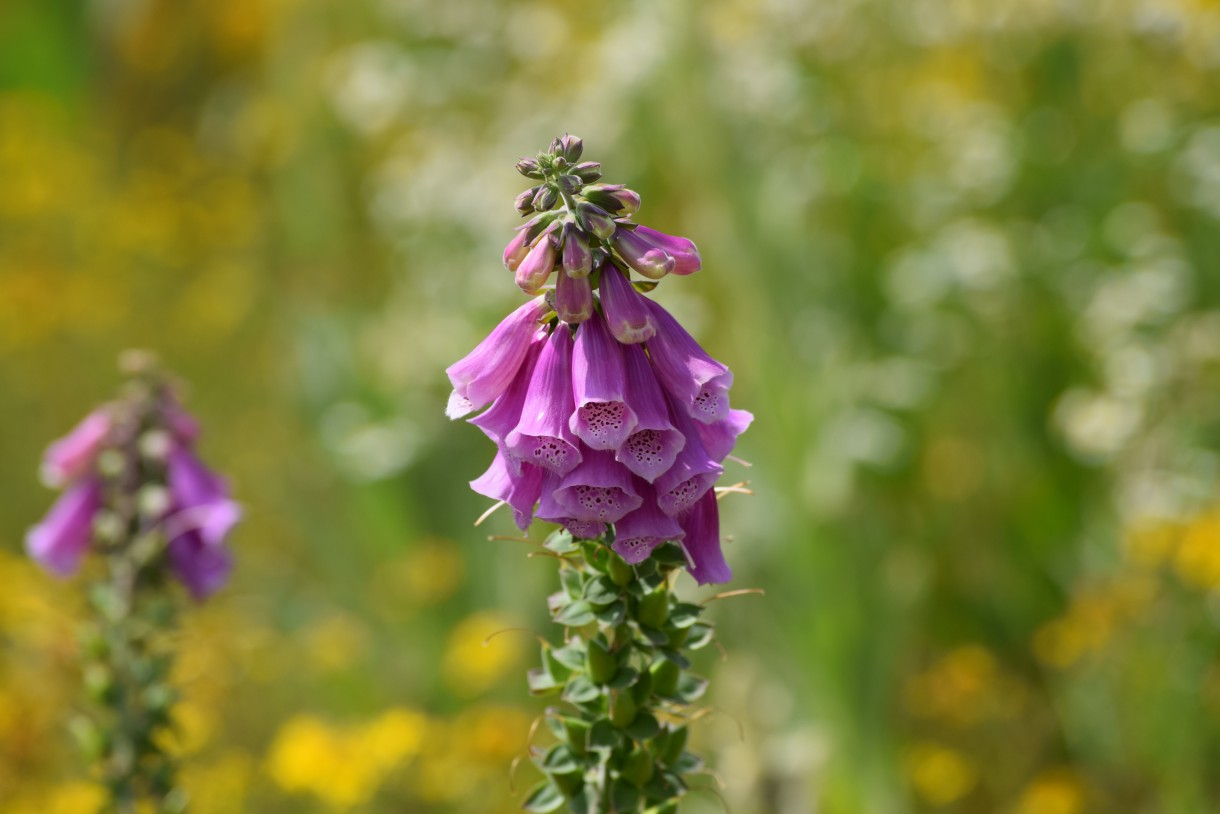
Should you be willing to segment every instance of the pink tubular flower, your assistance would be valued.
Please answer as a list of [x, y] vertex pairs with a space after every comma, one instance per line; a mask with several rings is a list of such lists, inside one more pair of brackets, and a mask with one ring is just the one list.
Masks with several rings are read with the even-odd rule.
[[538, 332], [538, 322], [548, 309], [543, 297], [538, 297], [519, 307], [496, 327], [491, 333], [463, 359], [447, 368], [446, 372], [454, 388], [446, 412], [450, 419], [460, 418], [489, 404], [507, 388], [524, 359], [533, 337]]
[[92, 541], [94, 516], [101, 509], [102, 483], [92, 476], [78, 481], [64, 492], [41, 522], [29, 530], [25, 539], [25, 547], [30, 557], [46, 570], [64, 578], [76, 572]]
[[664, 249], [648, 242], [636, 234], [636, 230], [620, 226], [615, 234], [614, 241], [614, 248], [626, 263], [639, 274], [650, 279], [659, 280], [676, 268], [675, 259]]
[[529, 249], [530, 230], [528, 226], [523, 226], [518, 228], [516, 235], [507, 245], [503, 253], [503, 263], [508, 270], [515, 272], [528, 253]]
[[532, 376], [538, 358], [547, 341], [546, 335], [541, 332], [535, 336], [517, 373], [507, 389], [496, 399], [488, 410], [467, 420], [485, 433], [505, 456], [509, 469], [515, 473], [520, 473], [521, 460], [507, 452], [507, 438], [520, 422], [521, 415]]
[[735, 445], [737, 437], [746, 431], [754, 419], [753, 413], [743, 410], [731, 409], [723, 420], [712, 424], [697, 423], [696, 427], [700, 439], [708, 453], [714, 460], [723, 461], [731, 452]]
[[689, 571], [700, 585], [729, 582], [732, 578], [732, 572], [724, 558], [720, 543], [718, 505], [714, 492], [709, 491], [687, 512], [679, 516], [678, 521], [686, 534], [681, 544], [690, 562]]
[[518, 425], [506, 438], [506, 448], [512, 455], [561, 475], [571, 472], [582, 460], [576, 437], [569, 431], [569, 420], [574, 410], [571, 382], [572, 339], [569, 329], [561, 325], [554, 330], [542, 349], [530, 380]]
[[694, 421], [688, 416], [683, 414], [678, 406], [674, 404], [673, 417], [678, 430], [684, 435], [686, 442], [671, 468], [658, 478], [655, 483], [658, 505], [667, 514], [676, 515], [686, 510], [711, 489], [717, 479], [723, 472], [723, 467], [707, 452], [699, 438]]
[[513, 465], [501, 451], [494, 457], [490, 467], [484, 474], [470, 483], [473, 491], [495, 500], [503, 501], [511, 507], [516, 525], [523, 531], [528, 528], [533, 518], [535, 504], [540, 498], [544, 473], [541, 468], [528, 464], [517, 463], [514, 471]]
[[647, 246], [661, 250], [673, 258], [674, 262], [672, 273], [679, 275], [689, 275], [701, 269], [701, 257], [695, 244], [687, 238], [669, 235], [639, 224], [634, 231], [634, 236]]
[[587, 277], [573, 277], [561, 272], [557, 277], [555, 293], [555, 308], [560, 321], [573, 325], [585, 322], [594, 312], [594, 301], [591, 286]]
[[54, 488], [62, 488], [90, 470], [112, 427], [112, 416], [109, 407], [102, 407], [91, 412], [66, 435], [49, 446], [44, 455], [41, 468], [41, 478], [45, 485]]
[[517, 285], [528, 294], [534, 294], [545, 285], [555, 266], [556, 256], [555, 240], [551, 232], [545, 232], [533, 245], [515, 270], [515, 280]]
[[681, 541], [686, 533], [676, 520], [659, 509], [651, 488], [646, 484], [639, 484], [638, 488], [645, 497], [641, 506], [615, 523], [616, 537], [612, 547], [628, 564], [635, 564], [647, 558], [656, 547], [668, 541]]
[[666, 390], [677, 399], [689, 414], [703, 423], [713, 423], [724, 419], [729, 411], [728, 391], [734, 377], [728, 368], [708, 355], [665, 309], [654, 302], [645, 300], [657, 327], [657, 335], [646, 345], [661, 383]]
[[592, 269], [592, 254], [586, 237], [572, 224], [566, 224], [564, 228], [564, 239], [562, 253], [562, 263], [564, 271], [568, 276], [576, 278], [587, 277]]
[[603, 318], [597, 313], [590, 319], [582, 324], [576, 334], [572, 360], [573, 392], [576, 409], [570, 419], [569, 426], [573, 433], [592, 449], [603, 450], [619, 449], [637, 425], [636, 413], [625, 403], [626, 379], [621, 346], [611, 335]]
[[635, 430], [616, 451], [616, 459], [638, 476], [651, 483], [673, 466], [676, 457], [685, 444], [685, 438], [672, 424], [665, 398], [643, 349], [638, 345], [623, 345], [622, 349], [627, 381], [627, 403], [637, 417]]
[[553, 500], [567, 512], [567, 516], [581, 521], [614, 523], [641, 505], [642, 499], [633, 485], [630, 473], [607, 452], [584, 449], [582, 463], [563, 478], [553, 493]]
[[611, 263], [606, 263], [601, 268], [600, 292], [603, 309], [611, 332], [618, 341], [625, 344], [645, 342], [655, 336], [656, 324], [648, 307], [648, 301], [636, 291], [621, 270]]
[[170, 495], [170, 511], [164, 522], [170, 562], [177, 576], [197, 599], [203, 599], [224, 585], [232, 568], [232, 556], [225, 544], [227, 536], [241, 517], [241, 507], [231, 499], [225, 480], [209, 470], [187, 449], [179, 447], [171, 451], [167, 465], [167, 484]]

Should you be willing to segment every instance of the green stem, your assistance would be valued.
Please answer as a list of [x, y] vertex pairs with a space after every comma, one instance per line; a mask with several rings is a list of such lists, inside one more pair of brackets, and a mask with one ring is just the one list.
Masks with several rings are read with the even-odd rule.
[[565, 807], [574, 814], [670, 814], [688, 789], [688, 776], [702, 768], [701, 760], [685, 750], [691, 704], [704, 693], [708, 681], [689, 673], [689, 653], [710, 644], [713, 628], [698, 620], [704, 608], [678, 600], [671, 588], [685, 557], [674, 543], [660, 547], [645, 561], [632, 567], [609, 549], [607, 541], [575, 540], [564, 530], [548, 538], [545, 546], [560, 557], [562, 591], [550, 599], [552, 618], [566, 628], [562, 646], [543, 645], [541, 666], [529, 672], [530, 692], [540, 696], [558, 696], [565, 706], [547, 709], [547, 721], [558, 743], [532, 757], [547, 778], [530, 792], [523, 806], [530, 812], [552, 812]]

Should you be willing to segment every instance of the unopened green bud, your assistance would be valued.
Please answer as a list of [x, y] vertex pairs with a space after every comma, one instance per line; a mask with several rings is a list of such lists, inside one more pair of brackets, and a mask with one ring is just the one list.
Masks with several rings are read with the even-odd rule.
[[576, 175], [569, 174], [561, 176], [558, 180], [559, 187], [564, 193], [573, 194], [579, 191], [583, 185], [583, 181]]
[[162, 464], [168, 457], [172, 444], [171, 436], [166, 430], [155, 429], [144, 432], [139, 439], [139, 448], [141, 456], [148, 461]]
[[93, 528], [95, 536], [103, 545], [112, 546], [119, 544], [123, 539], [126, 531], [123, 521], [113, 510], [104, 509], [97, 512], [93, 519]]
[[107, 703], [114, 698], [115, 685], [113, 674], [107, 666], [97, 663], [91, 663], [85, 667], [83, 674], [83, 681], [86, 692], [90, 698], [99, 703]]
[[121, 452], [115, 449], [106, 449], [99, 454], [97, 460], [98, 471], [104, 478], [111, 479], [116, 479], [122, 476], [126, 468], [126, 463]]
[[612, 694], [610, 717], [612, 724], [619, 728], [624, 728], [631, 724], [637, 713], [637, 705], [629, 691], [618, 691]]
[[597, 162], [584, 162], [571, 167], [571, 172], [585, 182], [590, 183], [596, 181], [602, 177], [601, 164]]
[[559, 192], [553, 187], [548, 185], [539, 188], [533, 199], [533, 207], [536, 211], [543, 212], [553, 209], [559, 198]]
[[564, 159], [568, 162], [573, 163], [577, 162], [583, 153], [583, 141], [578, 137], [569, 134], [565, 134], [564, 136], [554, 139], [550, 146], [550, 152], [555, 155]]
[[152, 684], [144, 690], [143, 697], [144, 702], [149, 711], [161, 716], [171, 708], [177, 699], [177, 695], [173, 688], [165, 684]]
[[81, 652], [86, 659], [95, 660], [104, 659], [110, 651], [109, 643], [100, 628], [92, 624], [84, 627], [79, 634]]
[[105, 731], [92, 720], [82, 715], [76, 715], [69, 720], [68, 725], [69, 733], [85, 757], [91, 761], [96, 761], [104, 757], [109, 745], [109, 740]]
[[621, 771], [622, 776], [636, 787], [641, 787], [651, 780], [655, 771], [654, 758], [646, 751], [641, 749], [633, 752], [628, 756]]
[[614, 235], [617, 227], [614, 221], [606, 211], [600, 207], [585, 201], [577, 202], [576, 213], [577, 222], [583, 230], [590, 232], [603, 239], [608, 239]]
[[616, 553], [612, 552], [609, 558], [608, 565], [608, 574], [613, 582], [620, 587], [626, 586], [634, 577], [634, 573], [632, 567]]
[[616, 216], [627, 216], [637, 212], [641, 204], [640, 195], [620, 184], [590, 186], [583, 189], [582, 195], [589, 201], [601, 207]]
[[537, 159], [525, 157], [518, 161], [516, 165], [517, 171], [526, 177], [534, 179], [542, 179], [542, 172]]
[[655, 693], [662, 696], [671, 697], [676, 693], [681, 671], [677, 664], [667, 658], [663, 658], [653, 665], [650, 671], [652, 678], [652, 688]]
[[137, 504], [140, 517], [147, 520], [155, 520], [161, 518], [168, 511], [170, 503], [170, 496], [167, 488], [158, 484], [147, 484], [140, 489], [137, 495]]
[[668, 594], [663, 587], [639, 600], [637, 616], [637, 620], [643, 625], [656, 629], [662, 628], [668, 615]]
[[516, 198], [514, 202], [514, 206], [521, 215], [525, 216], [534, 212], [533, 199], [541, 187], [536, 186], [528, 189], [520, 193]]
[[614, 656], [595, 640], [589, 642], [586, 660], [586, 668], [590, 678], [595, 684], [602, 685], [610, 681], [619, 668]]
[[688, 741], [689, 731], [687, 727], [680, 727], [671, 731], [664, 750], [659, 756], [662, 762], [667, 765], [671, 765], [678, 760], [685, 748]]

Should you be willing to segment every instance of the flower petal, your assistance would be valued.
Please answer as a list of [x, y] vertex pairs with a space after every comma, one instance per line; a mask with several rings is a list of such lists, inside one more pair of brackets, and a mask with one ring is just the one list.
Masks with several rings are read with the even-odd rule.
[[637, 475], [651, 483], [671, 468], [686, 439], [671, 423], [665, 397], [644, 351], [639, 345], [622, 345], [622, 351], [627, 381], [626, 402], [637, 418], [635, 430], [616, 451], [616, 459]]
[[226, 481], [203, 465], [194, 454], [182, 447], [176, 447], [170, 453], [167, 468], [167, 484], [170, 494], [171, 514], [165, 518], [165, 533], [171, 542], [177, 537], [193, 532], [197, 533], [204, 544], [219, 547], [242, 515], [241, 506], [231, 499]]
[[685, 511], [709, 491], [724, 469], [710, 456], [700, 440], [693, 421], [682, 413], [679, 405], [674, 405], [674, 422], [687, 441], [676, 458], [673, 466], [656, 480], [657, 502], [661, 509], [668, 514], [675, 515]]
[[169, 563], [175, 574], [196, 600], [203, 600], [221, 588], [227, 581], [233, 566], [233, 555], [227, 546], [208, 544], [196, 530], [177, 537], [170, 542], [167, 549]]
[[489, 404], [508, 387], [525, 357], [533, 337], [538, 331], [538, 322], [548, 309], [544, 298], [538, 297], [519, 307], [496, 327], [479, 345], [461, 360], [447, 368], [446, 372], [454, 388], [447, 410], [448, 417], [454, 419], [462, 417]]
[[687, 512], [677, 518], [686, 533], [682, 545], [691, 563], [689, 571], [699, 584], [724, 583], [732, 580], [732, 572], [725, 560], [721, 547], [719, 528], [718, 504], [714, 492], [709, 491]]
[[688, 275], [701, 270], [701, 256], [694, 242], [684, 237], [670, 235], [644, 226], [636, 226], [635, 235], [645, 243], [664, 251], [673, 258], [675, 262], [672, 273], [680, 275]]
[[534, 507], [540, 496], [544, 472], [541, 468], [528, 464], [516, 464], [516, 473], [504, 454], [498, 452], [487, 471], [469, 484], [475, 492], [495, 500], [501, 500], [508, 504], [512, 510], [516, 524], [523, 532], [530, 524], [534, 514]]
[[576, 334], [572, 360], [573, 393], [576, 409], [570, 419], [569, 425], [572, 432], [591, 448], [601, 450], [617, 449], [624, 443], [637, 424], [637, 416], [625, 402], [626, 378], [622, 347], [610, 333], [604, 319], [598, 313], [581, 325]]
[[526, 356], [508, 388], [494, 401], [489, 409], [467, 420], [486, 434], [509, 459], [507, 463], [515, 474], [520, 472], [521, 461], [507, 453], [507, 437], [519, 424], [530, 382], [540, 353], [546, 342], [546, 334], [539, 332], [529, 346]]
[[567, 511], [567, 516], [583, 521], [606, 522], [616, 522], [629, 512], [639, 507], [643, 501], [633, 485], [630, 472], [615, 460], [609, 452], [584, 449], [582, 463], [563, 478], [553, 495], [554, 502]]
[[656, 331], [656, 325], [647, 306], [647, 300], [635, 290], [621, 270], [611, 262], [601, 265], [601, 278], [599, 288], [603, 309], [611, 332], [618, 341], [625, 344], [644, 342], [652, 338]]
[[49, 445], [42, 460], [41, 479], [49, 487], [60, 488], [86, 473], [92, 466], [111, 429], [112, 424], [111, 411], [106, 407], [101, 407], [90, 413], [63, 437]]
[[679, 400], [691, 416], [705, 423], [723, 420], [729, 409], [727, 392], [733, 381], [733, 375], [727, 367], [708, 355], [666, 310], [651, 300], [645, 300], [657, 327], [657, 333], [646, 345], [659, 379], [665, 389]]
[[519, 458], [562, 475], [571, 471], [580, 463], [581, 455], [576, 437], [569, 431], [568, 422], [574, 410], [571, 382], [572, 338], [567, 326], [560, 325], [554, 330], [541, 351], [531, 377], [518, 426], [506, 437], [505, 445], [508, 451]]
[[675, 518], [664, 513], [657, 506], [656, 496], [651, 487], [645, 484], [636, 484], [644, 499], [640, 507], [615, 523], [615, 541], [612, 547], [627, 563], [634, 564], [646, 559], [656, 547], [668, 541], [681, 541], [686, 534]]
[[696, 423], [699, 437], [711, 458], [722, 462], [731, 452], [735, 445], [737, 437], [749, 427], [754, 417], [752, 413], [744, 410], [731, 409], [723, 420], [712, 424]]
[[78, 481], [60, 496], [41, 522], [28, 531], [25, 540], [26, 551], [41, 567], [58, 576], [67, 576], [77, 571], [81, 560], [93, 540], [93, 517], [101, 509], [102, 495], [102, 483], [96, 478], [90, 477]]

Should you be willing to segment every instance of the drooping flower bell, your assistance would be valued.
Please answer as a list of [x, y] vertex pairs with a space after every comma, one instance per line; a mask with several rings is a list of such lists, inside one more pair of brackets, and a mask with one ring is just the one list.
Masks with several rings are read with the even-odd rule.
[[[491, 407], [469, 419], [496, 443], [498, 451], [489, 470], [471, 483], [475, 491], [511, 505], [516, 523], [524, 529], [534, 516], [562, 524], [578, 539], [598, 539], [614, 527], [614, 549], [630, 563], [641, 562], [666, 541], [684, 546], [692, 575], [700, 582], [726, 582], [732, 575], [721, 554], [713, 485], [736, 441], [753, 417], [748, 412], [730, 409], [728, 393], [734, 379], [729, 368], [706, 353], [664, 308], [645, 296], [668, 274], [688, 275], [701, 269], [701, 256], [693, 241], [635, 223], [641, 196], [622, 185], [601, 183], [600, 163], [577, 163], [583, 152], [582, 140], [568, 135], [554, 140], [548, 149], [516, 166], [535, 185], [518, 196], [517, 209], [529, 220], [506, 246], [503, 259], [519, 287], [536, 298], [512, 313], [474, 351], [447, 371], [454, 388], [447, 413], [454, 419]], [[632, 281], [632, 272], [647, 279]]]

